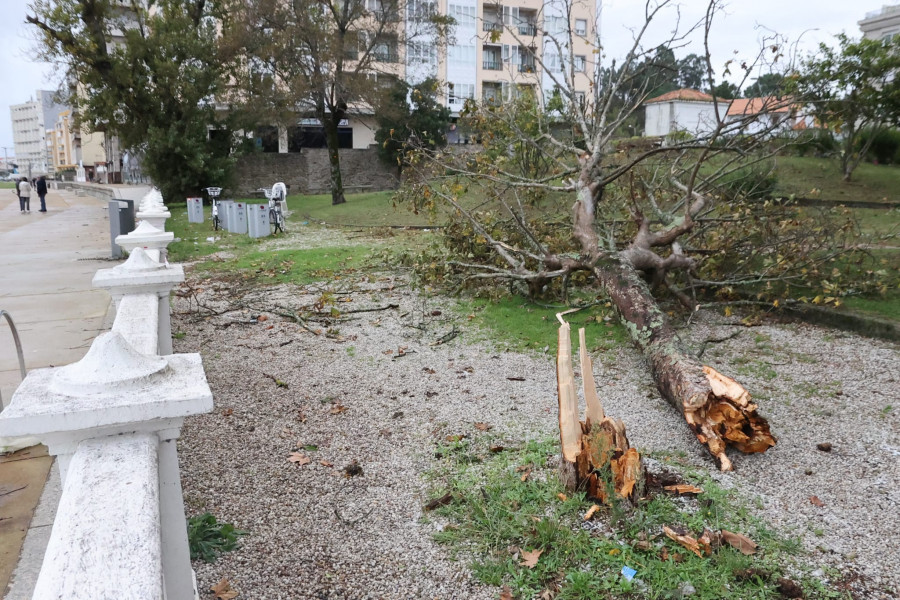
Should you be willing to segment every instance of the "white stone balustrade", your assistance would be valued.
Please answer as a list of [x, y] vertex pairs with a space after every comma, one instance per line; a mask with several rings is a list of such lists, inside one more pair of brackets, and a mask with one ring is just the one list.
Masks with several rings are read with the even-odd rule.
[[127, 234], [116, 236], [115, 243], [130, 254], [136, 248], [142, 248], [148, 251], [148, 255], [157, 262], [165, 262], [167, 245], [174, 240], [174, 234], [163, 230], [144, 220], [134, 230]]
[[[162, 354], [172, 353], [169, 296], [174, 286], [185, 279], [182, 265], [161, 264], [152, 258], [147, 251], [140, 247], [131, 249], [128, 260], [114, 268], [99, 270], [93, 278], [93, 287], [108, 289], [117, 307], [116, 327], [122, 319], [122, 325], [119, 330], [127, 340], [133, 340], [129, 331], [141, 332], [145, 336], [148, 332], [141, 320], [148, 318], [143, 309], [133, 310], [127, 306], [123, 309], [122, 302], [126, 295], [138, 297], [148, 294], [154, 295], [158, 300], [158, 333], [157, 331], [158, 347], [152, 352]], [[127, 329], [123, 328], [126, 322], [132, 322], [135, 327]], [[129, 305], [140, 301], [136, 300], [129, 300]]]
[[158, 190], [154, 188], [143, 197], [139, 203], [136, 218], [142, 222], [146, 222], [159, 229], [164, 229], [166, 220], [171, 217], [171, 214], [164, 205], [162, 195]]
[[176, 447], [184, 417], [212, 411], [212, 398], [199, 354], [172, 354], [168, 296], [173, 286], [184, 279], [183, 269], [152, 260], [154, 255], [165, 251], [163, 231], [143, 231], [143, 241], [153, 237], [158, 244], [146, 250], [142, 245], [132, 247], [128, 262], [96, 273], [94, 284], [109, 290], [118, 308], [112, 331], [99, 335], [83, 359], [67, 366], [32, 370], [16, 391], [8, 407], [0, 415], [0, 437], [33, 436], [48, 446], [49, 452], [57, 458], [64, 487], [33, 599], [79, 600], [118, 599], [188, 600], [195, 597]]

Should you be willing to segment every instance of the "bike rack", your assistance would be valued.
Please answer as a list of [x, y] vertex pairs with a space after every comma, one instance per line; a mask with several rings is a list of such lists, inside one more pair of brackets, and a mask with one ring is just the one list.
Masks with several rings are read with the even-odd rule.
[[[18, 358], [21, 378], [24, 380], [26, 376], [26, 371], [23, 351], [17, 329], [11, 316], [6, 310], [0, 310], [0, 316], [4, 316], [7, 321], [15, 342]], [[0, 406], [2, 406], [2, 395], [0, 395]]]

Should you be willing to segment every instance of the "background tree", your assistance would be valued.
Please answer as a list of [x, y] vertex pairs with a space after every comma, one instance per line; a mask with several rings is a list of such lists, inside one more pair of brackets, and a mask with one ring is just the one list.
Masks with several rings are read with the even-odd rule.
[[422, 146], [435, 150], [446, 145], [447, 139], [446, 133], [450, 120], [450, 110], [436, 99], [439, 89], [437, 80], [429, 79], [414, 86], [398, 80], [377, 104], [376, 114], [379, 127], [375, 134], [380, 159], [386, 164], [396, 166], [400, 172], [405, 165], [407, 153]]
[[[445, 35], [450, 21], [436, 13], [434, 4], [426, 0], [292, 0], [236, 0], [228, 1], [229, 15], [227, 37], [234, 40], [246, 56], [245, 72], [256, 75], [237, 78], [250, 84], [244, 95], [267, 103], [267, 114], [279, 115], [282, 122], [295, 122], [298, 116], [313, 116], [322, 124], [331, 168], [330, 184], [333, 205], [345, 202], [340, 162], [338, 127], [350, 115], [371, 114], [373, 89], [389, 89], [397, 79], [398, 63], [404, 59], [404, 52], [414, 52], [436, 61], [436, 40]], [[264, 93], [260, 94], [253, 86], [255, 80], [265, 81]]]
[[221, 82], [222, 62], [217, 52], [215, 18], [216, 3], [203, 0], [159, 0], [146, 3], [123, 3], [113, 0], [38, 0], [29, 5], [32, 12], [26, 19], [40, 31], [41, 57], [62, 66], [60, 73], [66, 77], [63, 90], [71, 104], [77, 108], [79, 126], [90, 131], [102, 131], [108, 136], [118, 136], [124, 149], [143, 153], [142, 166], [168, 200], [178, 200], [197, 193], [202, 186], [224, 183], [232, 167], [229, 144], [209, 143], [208, 127], [228, 129], [216, 112], [213, 100]]
[[[900, 119], [900, 78], [896, 77], [900, 69], [900, 39], [880, 40], [862, 39], [855, 41], [844, 34], [839, 34], [837, 49], [821, 43], [817, 54], [807, 57], [789, 83], [788, 91], [799, 95], [810, 107], [817, 121], [839, 134], [842, 149], [840, 162], [844, 181], [850, 181], [853, 172], [868, 151], [879, 132], [897, 124]], [[860, 135], [864, 130], [869, 134], [860, 142]]]
[[744, 89], [744, 96], [748, 98], [774, 96], [780, 96], [784, 95], [785, 87], [784, 76], [780, 73], [767, 73], [762, 75], [751, 84]]
[[724, 81], [714, 86], [710, 89], [710, 94], [723, 99], [733, 99], [741, 97], [741, 91], [736, 85], [728, 81]]
[[[724, 121], [727, 106], [715, 100], [713, 114], [718, 116], [706, 131], [691, 132], [662, 146], [637, 140], [620, 140], [621, 128], [648, 96], [659, 91], [653, 77], [647, 77], [648, 58], [671, 56], [654, 43], [649, 53], [641, 46], [653, 20], [671, 19], [674, 2], [647, 2], [647, 21], [634, 28], [634, 43], [619, 62], [598, 68], [584, 100], [576, 90], [574, 59], [566, 57], [563, 69], [540, 68], [556, 84], [552, 102], [538, 101], [526, 119], [519, 104], [499, 106], [473, 104], [463, 117], [482, 145], [478, 153], [416, 153], [423, 174], [415, 180], [408, 169], [406, 199], [420, 208], [443, 202], [458, 218], [444, 230], [448, 259], [440, 277], [466, 287], [487, 286], [491, 294], [507, 287], [534, 297], [576, 298], [597, 301], [596, 284], [618, 312], [635, 345], [644, 353], [660, 394], [678, 409], [723, 470], [732, 467], [724, 449], [730, 444], [746, 452], [763, 451], [775, 442], [753, 404], [728, 402], [712, 379], [712, 372], [684, 347], [657, 298], [674, 298], [691, 310], [709, 300], [742, 298], [771, 304], [800, 289], [815, 289], [830, 270], [829, 259], [848, 231], [819, 220], [806, 229], [793, 208], [761, 200], [772, 190], [768, 159], [777, 148], [773, 139], [775, 120], [761, 119], [755, 114]], [[550, 170], [539, 176], [515, 159], [518, 145], [540, 153]], [[704, 19], [692, 29], [707, 40], [719, 2], [711, 1]], [[755, 60], [743, 61], [743, 86], [776, 42], [771, 41]], [[569, 28], [557, 43], [571, 47], [575, 33]], [[664, 42], [669, 49], [689, 32], [681, 30]], [[714, 69], [706, 58], [705, 87], [711, 87]], [[546, 108], [559, 103], [563, 114], [555, 118]], [[747, 135], [751, 123], [759, 133]]]

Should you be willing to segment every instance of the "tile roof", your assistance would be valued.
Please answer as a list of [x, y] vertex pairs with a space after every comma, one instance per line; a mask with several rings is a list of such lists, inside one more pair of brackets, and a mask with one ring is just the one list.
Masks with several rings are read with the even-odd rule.
[[712, 96], [698, 90], [683, 88], [684, 89], [675, 90], [645, 101], [646, 104], [661, 102], [679, 101], [698, 102], [713, 102]]
[[790, 112], [793, 106], [793, 102], [788, 98], [778, 98], [774, 96], [761, 97], [742, 99], [736, 99], [732, 100], [727, 112], [727, 116], [746, 116], [764, 113], [785, 113]]

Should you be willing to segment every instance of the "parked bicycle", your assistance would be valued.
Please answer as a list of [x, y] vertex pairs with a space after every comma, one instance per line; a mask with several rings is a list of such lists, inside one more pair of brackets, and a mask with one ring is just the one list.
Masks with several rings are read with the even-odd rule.
[[273, 189], [263, 188], [259, 188], [259, 192], [263, 193], [268, 200], [269, 208], [269, 222], [273, 229], [273, 233], [276, 234], [280, 231], [284, 234], [285, 230], [285, 220], [282, 207], [284, 199], [284, 195], [282, 191], [273, 187]]
[[221, 193], [222, 188], [218, 187], [209, 187], [203, 188], [207, 193], [211, 200], [212, 221], [213, 221], [214, 230], [218, 230], [222, 224], [218, 212], [218, 203], [217, 199]]

